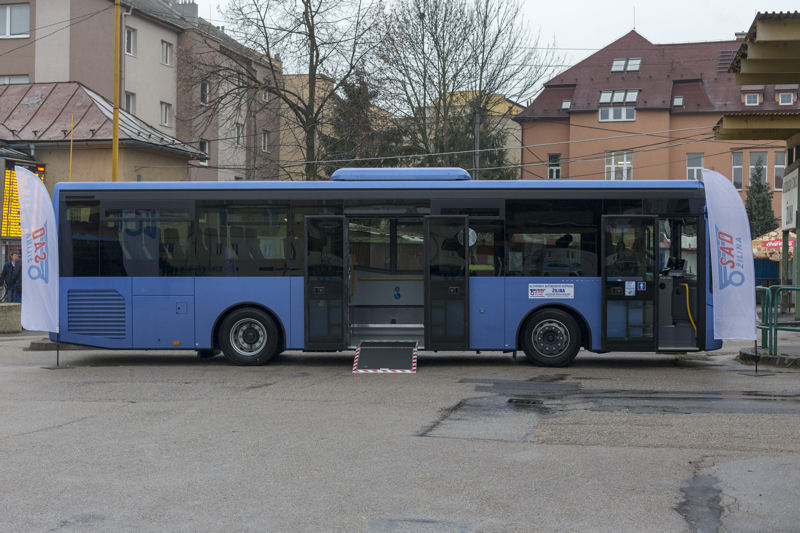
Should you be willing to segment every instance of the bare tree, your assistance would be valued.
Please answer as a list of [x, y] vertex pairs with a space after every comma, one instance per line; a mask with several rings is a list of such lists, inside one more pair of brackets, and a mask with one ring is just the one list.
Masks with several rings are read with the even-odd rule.
[[403, 117], [409, 141], [413, 148], [423, 153], [436, 153], [444, 155], [426, 159], [426, 164], [452, 164], [465, 158], [450, 152], [460, 152], [472, 148], [479, 155], [480, 134], [498, 136], [514, 111], [514, 106], [505, 104], [503, 98], [513, 101], [523, 101], [531, 97], [560, 60], [553, 48], [540, 45], [540, 34], [530, 31], [522, 15], [520, 1], [486, 0], [399, 0], [388, 16], [380, 58], [387, 85], [392, 88], [395, 115]]
[[[225, 93], [240, 98], [250, 90], [266, 91], [280, 100], [282, 109], [286, 111], [282, 132], [287, 138], [283, 142], [291, 142], [292, 129], [299, 131], [300, 150], [305, 180], [317, 179], [320, 130], [326, 113], [342, 84], [348, 81], [371, 48], [369, 29], [380, 10], [371, 0], [230, 0], [225, 15], [228, 32], [240, 43], [264, 57], [274, 59], [268, 62], [265, 77], [252, 77], [243, 85], [235, 84], [232, 90], [222, 92], [218, 97], [224, 100]], [[284, 72], [292, 73], [291, 82]]]

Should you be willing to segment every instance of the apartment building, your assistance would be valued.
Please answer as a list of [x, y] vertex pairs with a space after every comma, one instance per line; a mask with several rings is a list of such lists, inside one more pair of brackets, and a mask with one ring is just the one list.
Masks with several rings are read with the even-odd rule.
[[[204, 110], [220, 89], [220, 83], [209, 89], [197, 75], [198, 56], [207, 65], [222, 64], [233, 56], [245, 79], [265, 79], [270, 63], [268, 59], [242, 47], [218, 28], [198, 17], [196, 4], [191, 0], [124, 0], [122, 4], [119, 106], [160, 131], [208, 153], [208, 161], [190, 163], [189, 180], [276, 179], [278, 151], [270, 151], [270, 145], [278, 146], [280, 134], [278, 108], [261, 99], [261, 105], [237, 105], [229, 109], [215, 108], [212, 118]], [[0, 0], [0, 83], [31, 83], [77, 81], [109, 100], [113, 100], [114, 36], [114, 0]], [[259, 98], [258, 90], [249, 90], [253, 103]]]
[[[527, 179], [697, 179], [701, 168], [710, 168], [730, 177], [743, 196], [760, 161], [764, 169], [762, 177], [773, 191], [781, 192], [786, 159], [785, 143], [771, 141], [714, 141], [713, 127], [724, 114], [754, 110], [777, 111], [798, 109], [798, 85], [737, 85], [734, 74], [728, 73], [728, 67], [740, 44], [739, 40], [656, 45], [635, 31], [631, 32], [547, 82], [542, 92], [516, 119], [522, 125], [522, 178]], [[780, 217], [780, 194], [775, 194], [773, 206], [776, 216]]]

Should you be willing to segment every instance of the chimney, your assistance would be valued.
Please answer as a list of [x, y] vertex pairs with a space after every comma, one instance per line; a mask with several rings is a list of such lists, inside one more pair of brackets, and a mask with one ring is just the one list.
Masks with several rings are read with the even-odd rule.
[[194, 0], [178, 0], [174, 7], [179, 12], [182, 17], [191, 22], [196, 22], [198, 17], [198, 6]]
[[740, 32], [735, 32], [735, 36], [736, 40], [744, 40], [747, 34], [747, 32], [745, 31], [738, 31]]

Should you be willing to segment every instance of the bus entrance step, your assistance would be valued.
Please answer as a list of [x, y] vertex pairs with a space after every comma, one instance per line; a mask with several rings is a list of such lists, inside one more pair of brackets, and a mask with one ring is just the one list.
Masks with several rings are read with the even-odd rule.
[[416, 373], [417, 363], [417, 341], [375, 341], [363, 340], [356, 349], [353, 369], [353, 373]]

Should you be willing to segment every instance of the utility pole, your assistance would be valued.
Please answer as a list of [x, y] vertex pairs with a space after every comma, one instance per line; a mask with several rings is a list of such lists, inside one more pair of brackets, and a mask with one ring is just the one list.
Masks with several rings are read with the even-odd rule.
[[479, 177], [480, 142], [480, 111], [476, 109], [473, 116], [474, 138], [473, 161], [473, 174], [472, 178], [476, 181]]
[[120, 0], [115, 0], [114, 23], [115, 30], [114, 57], [114, 77], [113, 100], [113, 127], [112, 150], [112, 181], [117, 181], [118, 177], [119, 141], [119, 93], [120, 89], [119, 85], [120, 81], [119, 77], [120, 65]]

